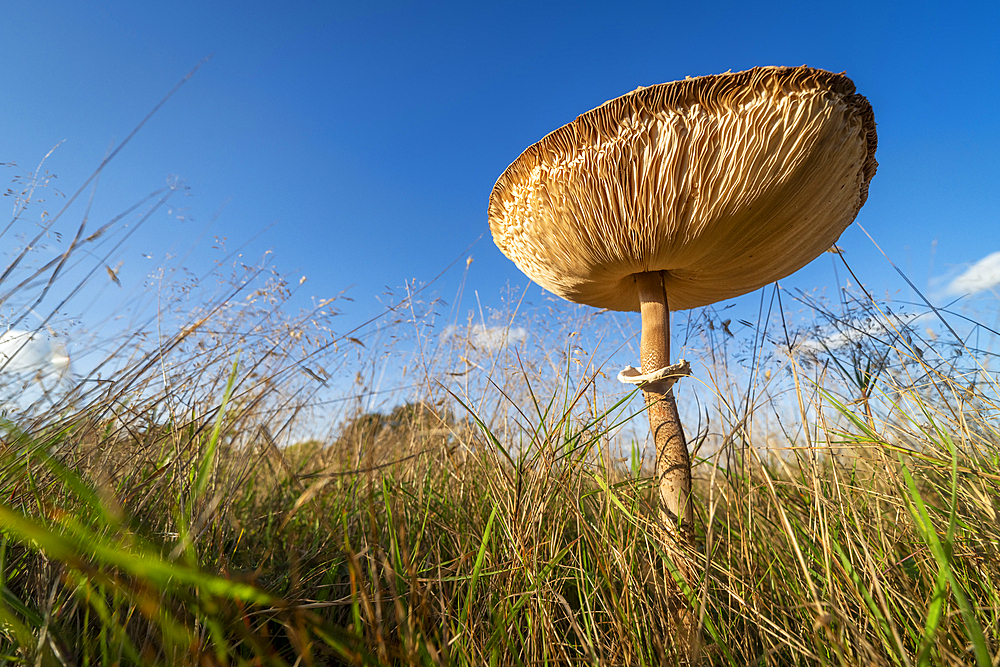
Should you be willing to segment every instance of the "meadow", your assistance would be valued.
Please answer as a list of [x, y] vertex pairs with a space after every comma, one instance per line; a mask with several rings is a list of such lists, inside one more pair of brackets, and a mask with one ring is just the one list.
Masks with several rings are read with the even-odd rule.
[[1000, 459], [994, 331], [963, 314], [911, 307], [910, 315], [857, 289], [841, 302], [767, 288], [760, 320], [737, 325], [712, 308], [686, 314], [683, 349], [701, 363], [679, 396], [695, 461], [697, 545], [677, 550], [657, 524], [642, 398], [616, 384], [611, 359], [635, 349], [636, 332], [622, 316], [511, 294], [498, 312], [465, 312], [461, 294], [442, 301], [431, 287], [407, 286], [376, 321], [347, 332], [338, 330], [338, 308], [351, 308], [343, 296], [293, 308], [297, 284], [273, 268], [224, 249], [213, 269], [197, 277], [179, 267], [150, 275], [144, 288], [156, 300], [98, 328], [39, 306], [55, 293], [70, 298], [99, 278], [115, 291], [112, 257], [129, 226], [168, 204], [169, 187], [101, 228], [83, 228], [52, 261], [29, 236], [12, 257], [2, 283], [6, 325], [70, 338], [84, 356], [70, 381], [36, 373], [4, 374], [0, 470], [0, 663], [43, 665], [683, 665], [667, 619], [678, 564], [698, 575], [682, 592], [698, 619], [706, 643], [701, 665], [993, 665], [998, 663]]

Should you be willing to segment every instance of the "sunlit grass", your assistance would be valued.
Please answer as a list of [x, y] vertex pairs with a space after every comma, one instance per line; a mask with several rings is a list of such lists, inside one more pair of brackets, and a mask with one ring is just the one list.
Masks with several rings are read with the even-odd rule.
[[851, 372], [849, 355], [838, 357], [849, 381], [794, 356], [783, 373], [793, 396], [753, 402], [758, 421], [798, 408], [794, 438], [718, 412], [701, 439], [697, 469], [698, 548], [684, 552], [664, 542], [650, 503], [648, 470], [607, 455], [632, 404], [618, 399], [599, 411], [582, 399], [593, 387], [564, 378], [554, 384], [528, 374], [507, 380], [494, 415], [476, 411], [445, 376], [429, 378], [427, 401], [404, 403], [389, 414], [357, 412], [329, 439], [279, 449], [269, 432], [273, 404], [249, 388], [262, 383], [281, 394], [282, 371], [250, 384], [246, 348], [229, 347], [224, 361], [187, 376], [185, 410], [161, 408], [182, 403], [179, 395], [157, 395], [135, 375], [134, 394], [107, 395], [33, 421], [29, 430], [5, 423], [0, 484], [3, 661], [15, 664], [675, 664], [664, 579], [680, 567], [697, 574], [688, 594], [707, 639], [704, 664], [959, 665], [994, 663], [998, 622], [998, 442], [994, 383], [962, 379], [927, 347], [917, 358], [906, 343], [895, 341], [876, 375], [870, 363]]
[[[687, 329], [704, 342], [704, 365], [680, 392], [695, 460], [696, 541], [693, 547], [674, 545], [656, 523], [641, 401], [612, 385], [605, 363], [630, 334], [612, 326], [610, 314], [527, 305], [519, 296], [502, 312], [463, 319], [459, 297], [447, 318], [441, 301], [420, 302], [417, 289], [394, 301], [384, 320], [338, 334], [334, 298], [294, 315], [289, 304], [297, 288], [267, 263], [244, 265], [239, 252], [222, 250], [223, 260], [202, 276], [164, 269], [155, 279], [155, 302], [137, 300], [125, 326], [90, 338], [73, 387], [23, 400], [36, 377], [0, 375], [6, 415], [0, 423], [0, 663], [40, 665], [562, 665], [655, 665], [683, 663], [670, 616], [679, 603], [693, 609], [706, 643], [701, 662], [716, 665], [997, 665], [1000, 612], [1000, 437], [995, 357], [987, 345], [975, 350], [947, 326], [895, 315], [863, 293], [839, 311], [800, 294], [813, 319], [792, 327], [786, 310], [745, 329], [748, 345], [728, 344], [735, 326], [707, 311], [691, 315]], [[38, 312], [46, 294], [75, 295], [107, 267], [115, 235], [164, 204], [166, 190], [93, 232], [82, 226], [63, 263], [35, 261], [28, 243], [6, 279], [3, 305], [22, 329], [33, 316], [58, 333], [80, 333], [78, 322]], [[393, 400], [374, 405], [376, 392], [403, 388]]]

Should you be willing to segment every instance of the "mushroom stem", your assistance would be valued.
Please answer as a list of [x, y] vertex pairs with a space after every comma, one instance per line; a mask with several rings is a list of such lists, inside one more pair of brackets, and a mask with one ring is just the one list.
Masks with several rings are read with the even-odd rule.
[[[693, 542], [694, 516], [691, 500], [691, 472], [690, 459], [672, 388], [664, 390], [652, 382], [643, 389], [656, 450], [656, 467], [661, 517], [670, 532], [685, 542]], [[670, 364], [670, 335], [669, 312], [664, 284], [663, 271], [634, 274], [641, 306], [642, 329], [640, 347], [641, 369], [645, 375]]]

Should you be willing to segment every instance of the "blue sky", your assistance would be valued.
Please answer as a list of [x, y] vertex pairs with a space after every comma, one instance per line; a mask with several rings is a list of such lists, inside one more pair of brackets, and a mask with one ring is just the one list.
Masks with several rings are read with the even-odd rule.
[[[205, 56], [213, 56], [118, 156], [102, 177], [92, 217], [101, 222], [176, 176], [190, 187], [182, 216], [158, 215], [122, 249], [120, 276], [125, 286], [137, 284], [168, 252], [183, 253], [218, 212], [209, 232], [237, 245], [267, 230], [249, 246], [248, 255], [270, 249], [280, 270], [309, 277], [302, 294], [327, 298], [351, 286], [344, 327], [380, 312], [383, 287], [398, 288], [407, 280], [429, 281], [473, 244], [467, 295], [477, 290], [484, 305], [496, 304], [503, 286], [529, 282], [490, 240], [486, 215], [488, 195], [497, 177], [524, 148], [586, 110], [643, 85], [764, 65], [807, 65], [847, 73], [874, 106], [878, 126], [880, 167], [858, 221], [918, 286], [950, 300], [949, 282], [974, 263], [1000, 250], [998, 92], [1000, 13], [995, 3], [687, 3], [372, 3], [39, 2], [7, 12], [1, 28], [4, 74], [0, 100], [0, 162], [17, 162], [16, 174], [29, 170], [58, 142], [63, 142], [45, 164], [68, 193], [85, 180], [114, 140], [121, 140], [180, 78]], [[875, 292], [910, 299], [909, 291], [856, 224], [839, 241], [858, 276]], [[832, 256], [826, 255], [786, 282], [790, 286], [831, 288], [835, 280]], [[187, 260], [197, 272], [217, 256], [207, 240]], [[455, 270], [438, 284], [445, 299], [452, 296], [462, 272]]]

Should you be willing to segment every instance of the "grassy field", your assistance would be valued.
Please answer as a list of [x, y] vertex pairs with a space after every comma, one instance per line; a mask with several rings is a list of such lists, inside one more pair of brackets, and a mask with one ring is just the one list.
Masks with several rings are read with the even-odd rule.
[[112, 258], [122, 239], [174, 196], [168, 187], [96, 230], [83, 227], [55, 260], [40, 260], [30, 238], [3, 278], [9, 327], [42, 317], [41, 336], [51, 329], [73, 337], [79, 376], [69, 383], [33, 374], [3, 375], [0, 433], [0, 663], [42, 665], [682, 665], [669, 619], [679, 593], [702, 627], [705, 665], [994, 665], [998, 663], [1000, 458], [993, 331], [951, 314], [918, 320], [893, 314], [862, 292], [845, 308], [798, 296], [809, 319], [790, 331], [791, 305], [739, 331], [711, 310], [688, 315], [686, 348], [705, 362], [679, 393], [695, 460], [697, 539], [693, 549], [673, 546], [655, 521], [642, 401], [616, 386], [604, 350], [635, 338], [611, 314], [544, 304], [531, 310], [514, 298], [507, 312], [464, 320], [457, 296], [450, 308], [409, 288], [378, 322], [337, 334], [337, 298], [290, 316], [296, 288], [267, 264], [247, 266], [238, 250], [223, 252], [214, 270], [199, 277], [179, 269], [152, 276], [118, 319], [84, 338], [80, 322], [36, 314], [46, 298], [69, 299], [107, 270], [106, 290], [117, 290]]
[[[702, 403], [703, 422], [688, 425], [696, 456], [697, 548], [683, 552], [663, 541], [649, 498], [651, 472], [639, 457], [644, 414], [622, 391], [608, 399], [596, 388], [601, 368], [585, 358], [575, 373], [548, 372], [524, 350], [495, 346], [491, 356], [517, 360], [487, 367], [470, 359], [483, 330], [449, 335], [450, 349], [437, 349], [407, 302], [421, 379], [408, 400], [380, 412], [347, 402], [336, 429], [317, 440], [298, 435], [315, 422], [320, 356], [342, 343], [341, 368], [363, 375], [374, 357], [352, 353], [364, 345], [329, 333], [329, 305], [291, 320], [281, 312], [285, 284], [273, 278], [258, 289], [239, 279], [168, 337], [112, 346], [103, 379], [4, 421], [0, 458], [0, 663], [62, 665], [238, 664], [609, 665], [681, 664], [670, 630], [665, 580], [680, 567], [696, 573], [685, 593], [705, 636], [704, 665], [997, 665], [1000, 477], [995, 374], [988, 372], [989, 354], [952, 339], [922, 340], [902, 319], [872, 310], [863, 331], [849, 346], [808, 351], [767, 343], [748, 367], [756, 381], [742, 389], [720, 383], [732, 361], [716, 357], [715, 404]], [[577, 359], [571, 347], [550, 368]], [[468, 367], [460, 374], [450, 364], [456, 354]]]

